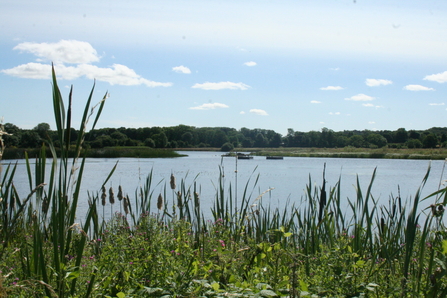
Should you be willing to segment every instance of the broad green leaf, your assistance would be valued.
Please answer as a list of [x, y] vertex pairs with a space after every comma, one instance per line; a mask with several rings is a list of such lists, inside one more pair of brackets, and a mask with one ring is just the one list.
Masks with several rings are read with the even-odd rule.
[[220, 287], [219, 283], [215, 282], [211, 284], [212, 287], [214, 291], [218, 291]]
[[306, 291], [307, 293], [308, 289], [308, 286], [304, 281], [300, 280], [299, 283], [300, 283], [300, 287], [301, 291]]
[[443, 240], [442, 243], [442, 253], [446, 255], [447, 253], [447, 240]]

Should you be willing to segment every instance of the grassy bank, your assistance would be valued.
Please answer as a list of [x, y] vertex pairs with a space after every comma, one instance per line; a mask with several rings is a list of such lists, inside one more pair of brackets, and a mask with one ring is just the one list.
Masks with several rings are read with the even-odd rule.
[[248, 150], [250, 149], [241, 149], [241, 151], [247, 150], [255, 155], [264, 156], [274, 156], [307, 157], [343, 158], [373, 158], [396, 159], [417, 159], [440, 160], [447, 158], [447, 148], [431, 149], [404, 149], [384, 148], [374, 149], [360, 148], [346, 147], [344, 148], [259, 148]]
[[[60, 144], [65, 144], [58, 155], [52, 143], [48, 143], [51, 156], [47, 163], [46, 147], [42, 147], [34, 165], [26, 158], [29, 183], [29, 195], [20, 198], [14, 186], [16, 165], [10, 165], [0, 170], [0, 297], [245, 297], [447, 297], [447, 231], [444, 222], [444, 207], [447, 203], [447, 188], [433, 189], [429, 196], [421, 198], [421, 191], [430, 173], [429, 169], [411, 198], [406, 199], [391, 195], [386, 205], [380, 205], [371, 191], [376, 172], [365, 189], [357, 179], [355, 197], [347, 198], [341, 192], [341, 179], [334, 185], [326, 185], [325, 168], [317, 181], [310, 177], [305, 193], [293, 194], [286, 208], [280, 210], [268, 202], [270, 189], [263, 189], [255, 175], [243, 183], [243, 196], [236, 197], [233, 190], [239, 181], [230, 179], [221, 165], [219, 175], [214, 182], [216, 192], [213, 198], [201, 198], [200, 186], [193, 182], [188, 186], [183, 179], [172, 175], [161, 181], [154, 181], [155, 173], [150, 173], [136, 190], [128, 190], [125, 185], [113, 188], [108, 181], [116, 166], [97, 188], [86, 193], [80, 193], [85, 159], [81, 156], [84, 131], [79, 134], [74, 157], [68, 156], [71, 149], [65, 132], [71, 129], [70, 106], [66, 113], [53, 71], [53, 103]], [[90, 116], [91, 94], [85, 107], [81, 128], [85, 128]], [[201, 200], [213, 200], [210, 218], [205, 218]], [[76, 214], [79, 200], [89, 201], [86, 214]], [[97, 106], [94, 127], [103, 107], [107, 93]], [[154, 186], [164, 182], [161, 193], [154, 193]], [[103, 218], [106, 208], [114, 215], [111, 219]]]
[[[167, 158], [180, 157], [185, 155], [180, 154], [173, 150], [167, 149], [156, 149], [148, 147], [104, 147], [106, 148], [81, 150], [81, 155], [90, 158], [118, 158], [122, 157], [143, 158]], [[41, 154], [41, 149], [8, 148], [4, 150], [3, 159], [24, 159], [27, 155], [31, 158], [35, 158]], [[74, 147], [69, 149], [68, 154], [69, 157], [74, 157], [78, 154]], [[52, 154], [49, 148], [46, 148], [45, 153], [47, 157], [51, 157]], [[57, 156], [61, 156], [60, 149], [56, 149]]]

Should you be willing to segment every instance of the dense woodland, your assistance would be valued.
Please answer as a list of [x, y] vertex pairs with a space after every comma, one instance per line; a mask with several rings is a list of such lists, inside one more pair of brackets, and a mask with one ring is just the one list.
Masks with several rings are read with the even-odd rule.
[[[349, 146], [359, 148], [431, 148], [447, 146], [447, 127], [443, 128], [434, 127], [423, 131], [400, 128], [395, 131], [386, 130], [380, 131], [360, 130], [336, 132], [325, 127], [321, 131], [299, 132], [289, 128], [286, 137], [272, 130], [243, 128], [239, 130], [227, 127], [197, 127], [182, 125], [172, 127], [118, 128], [107, 128], [97, 129], [86, 134], [85, 145], [91, 148], [100, 148], [118, 146], [145, 146], [155, 148], [221, 148], [228, 152], [234, 148], [279, 147], [306, 147], [329, 148], [340, 148]], [[3, 128], [9, 135], [3, 136], [6, 148], [10, 147], [17, 148], [35, 148], [40, 146], [45, 139], [51, 138], [57, 145], [56, 134], [47, 123], [41, 123], [32, 129], [21, 129], [12, 123], [6, 123]], [[70, 133], [70, 139], [74, 142], [77, 138], [79, 131], [72, 129]]]

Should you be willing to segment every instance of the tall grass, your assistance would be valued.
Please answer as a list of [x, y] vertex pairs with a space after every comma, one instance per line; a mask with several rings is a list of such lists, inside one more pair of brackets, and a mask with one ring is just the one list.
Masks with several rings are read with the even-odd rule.
[[[95, 115], [92, 128], [97, 124], [107, 93], [97, 106], [91, 107], [93, 88], [85, 105], [74, 157], [70, 157], [69, 145], [72, 117], [71, 112], [72, 90], [65, 109], [53, 69], [53, 103], [60, 149], [48, 140], [34, 161], [26, 158], [30, 194], [21, 199], [13, 184], [17, 165], [7, 165], [0, 176], [0, 232], [2, 243], [0, 250], [0, 264], [18, 264], [11, 272], [17, 273], [19, 284], [11, 280], [13, 273], [0, 273], [0, 295], [62, 297], [184, 297], [237, 295], [246, 297], [259, 296], [282, 296], [297, 297], [306, 295], [356, 297], [444, 297], [447, 293], [447, 233], [443, 221], [444, 207], [447, 202], [447, 190], [443, 187], [422, 198], [421, 192], [431, 172], [429, 168], [414, 196], [407, 200], [391, 195], [387, 205], [380, 205], [372, 192], [376, 171], [372, 173], [369, 185], [364, 190], [357, 178], [355, 198], [345, 199], [341, 191], [342, 176], [334, 186], [327, 185], [324, 166], [319, 188], [310, 177], [305, 191], [295, 203], [289, 197], [283, 210], [270, 203], [271, 189], [261, 189], [256, 167], [241, 191], [241, 195], [237, 194], [238, 176], [227, 175], [221, 164], [210, 218], [204, 215], [200, 186], [196, 182], [196, 176], [188, 186], [185, 178], [171, 176], [156, 182], [152, 171], [130, 196], [125, 186], [119, 185], [117, 196], [108, 182], [118, 163], [97, 189], [88, 193], [89, 209], [80, 221], [76, 213], [77, 202], [86, 195], [80, 193], [85, 161], [82, 148], [90, 116]], [[110, 208], [112, 216], [106, 220], [104, 208]], [[52, 153], [47, 161], [46, 150]]]

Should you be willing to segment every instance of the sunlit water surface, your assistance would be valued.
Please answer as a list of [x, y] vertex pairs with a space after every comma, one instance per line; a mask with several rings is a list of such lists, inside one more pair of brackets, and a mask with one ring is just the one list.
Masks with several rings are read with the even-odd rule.
[[[340, 179], [342, 203], [347, 205], [348, 198], [352, 200], [356, 198], [356, 186], [358, 177], [363, 193], [368, 188], [375, 168], [376, 175], [372, 188], [373, 197], [379, 201], [379, 205], [388, 205], [388, 198], [400, 195], [405, 201], [413, 198], [430, 166], [430, 176], [423, 190], [423, 195], [428, 195], [444, 185], [444, 161], [368, 159], [326, 158], [310, 158], [286, 157], [282, 160], [268, 160], [264, 157], [255, 157], [250, 160], [237, 160], [233, 157], [223, 157], [221, 152], [180, 152], [189, 155], [185, 157], [161, 159], [157, 158], [140, 159], [136, 158], [104, 159], [87, 159], [83, 175], [81, 197], [78, 204], [78, 218], [84, 216], [87, 209], [88, 192], [96, 194], [118, 160], [116, 171], [106, 185], [107, 190], [112, 186], [117, 196], [119, 184], [132, 201], [135, 197], [135, 192], [145, 181], [148, 174], [153, 170], [153, 195], [151, 211], [156, 212], [156, 199], [159, 193], [164, 193], [165, 186], [168, 202], [172, 207], [172, 192], [168, 183], [172, 172], [176, 178], [178, 187], [183, 179], [186, 187], [196, 184], [200, 197], [202, 209], [206, 216], [211, 216], [210, 210], [216, 195], [220, 172], [224, 174], [223, 181], [228, 195], [230, 184], [233, 198], [240, 200], [247, 183], [252, 202], [262, 193], [270, 189], [262, 198], [262, 205], [282, 209], [292, 204], [300, 205], [310, 178], [312, 187], [321, 187], [323, 179], [323, 170], [326, 163], [326, 190], [330, 190]], [[14, 183], [22, 199], [30, 192], [24, 159], [16, 161], [2, 161], [4, 171], [8, 164], [19, 163]], [[119, 206], [115, 205], [104, 209], [104, 217], [109, 217], [111, 212], [120, 211]], [[433, 204], [432, 199], [424, 202], [423, 207]]]

